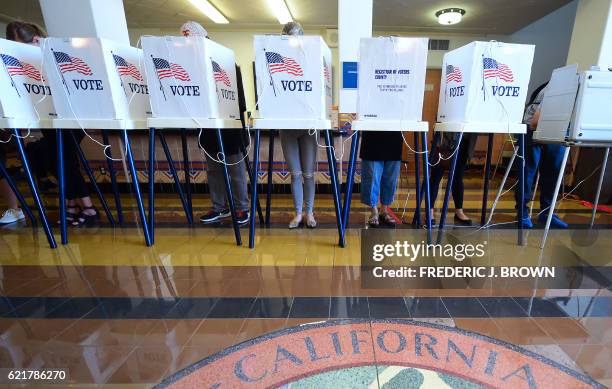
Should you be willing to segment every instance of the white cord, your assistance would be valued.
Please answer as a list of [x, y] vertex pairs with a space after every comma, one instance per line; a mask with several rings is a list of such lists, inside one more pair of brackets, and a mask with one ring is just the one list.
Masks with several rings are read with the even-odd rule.
[[[250, 130], [250, 124], [246, 123], [245, 130], [247, 131], [248, 139], [247, 149], [242, 158], [235, 162], [229, 164], [226, 160], [226, 155], [220, 151], [217, 154], [217, 158], [214, 157], [201, 145], [200, 138], [204, 128], [199, 121], [199, 119], [193, 115], [185, 101], [183, 95], [179, 95], [179, 100], [183, 105], [190, 117], [199, 127], [198, 142], [197, 141], [199, 147], [206, 155], [208, 159], [227, 166], [238, 165], [248, 157], [252, 146]], [[169, 56], [169, 61], [172, 62], [173, 54], [168, 45], [168, 35], [164, 39], [164, 40]], [[176, 80], [173, 76], [170, 81], [176, 86]], [[197, 60], [201, 61], [204, 56], [196, 55]], [[201, 62], [200, 63], [200, 68], [203, 69], [207, 66]], [[199, 45], [194, 45], [198, 51]], [[216, 87], [216, 81], [213, 80]], [[189, 37], [184, 39], [190, 39]], [[199, 39], [205, 39], [204, 37]]]

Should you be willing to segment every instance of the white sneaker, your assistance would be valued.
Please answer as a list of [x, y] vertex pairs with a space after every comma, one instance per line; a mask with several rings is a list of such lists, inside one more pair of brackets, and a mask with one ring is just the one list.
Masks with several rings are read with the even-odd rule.
[[8, 209], [3, 213], [1, 218], [0, 219], [0, 224], [7, 224], [14, 223], [21, 220], [25, 219], [24, 212], [20, 209]]

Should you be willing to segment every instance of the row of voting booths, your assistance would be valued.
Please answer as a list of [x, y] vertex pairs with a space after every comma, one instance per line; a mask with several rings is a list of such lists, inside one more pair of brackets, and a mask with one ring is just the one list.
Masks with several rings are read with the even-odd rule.
[[[362, 39], [360, 49], [357, 118], [353, 123], [348, 171], [343, 200], [331, 137], [331, 105], [332, 101], [331, 52], [320, 36], [292, 36], [262, 35], [254, 37], [258, 113], [249, 127], [244, 127], [239, 110], [234, 52], [210, 40], [199, 37], [142, 36], [142, 50], [97, 38], [46, 38], [38, 48], [0, 39], [0, 47], [4, 68], [0, 70], [0, 103], [2, 126], [13, 129], [39, 214], [51, 246], [56, 244], [23, 149], [25, 129], [56, 129], [58, 149], [58, 177], [60, 184], [61, 243], [67, 243], [62, 154], [64, 132], [104, 129], [101, 145], [109, 162], [118, 220], [122, 220], [120, 200], [112, 165], [113, 155], [125, 154], [138, 205], [139, 220], [147, 246], [154, 243], [155, 229], [154, 206], [155, 142], [160, 140], [189, 224], [193, 223], [189, 175], [185, 174], [186, 186], [181, 184], [162, 130], [172, 128], [181, 130], [185, 167], [188, 163], [186, 138], [189, 131], [211, 130], [216, 132], [220, 153], [208, 157], [224, 163], [222, 131], [226, 129], [252, 130], [251, 200], [249, 228], [249, 247], [254, 247], [258, 201], [257, 184], [261, 130], [311, 130], [314, 136], [322, 136], [325, 142], [340, 246], [344, 246], [344, 238], [350, 207], [356, 159], [361, 131], [392, 131], [413, 132], [416, 146], [415, 157], [417, 180], [415, 222], [421, 225], [420, 210], [423, 196], [429, 210], [429, 170], [441, 157], [437, 149], [441, 132], [454, 132], [457, 146], [464, 133], [490, 134], [486, 169], [490, 168], [492, 133], [507, 133], [519, 138], [515, 153], [523, 165], [525, 125], [521, 124], [535, 46], [492, 42], [475, 42], [444, 54], [438, 115], [430, 151], [427, 136], [429, 123], [421, 121], [428, 45], [428, 38], [384, 37]], [[149, 130], [148, 199], [147, 210], [140, 191], [129, 136], [130, 130]], [[237, 245], [242, 244], [226, 163], [225, 180]], [[120, 131], [124, 153], [109, 150], [108, 131]], [[438, 238], [444, 228], [451, 188], [451, 183], [446, 187]], [[109, 219], [114, 224], [114, 218], [91, 173], [89, 174]], [[452, 155], [448, 182], [452, 183], [458, 152]], [[598, 129], [608, 135], [609, 120], [601, 117]], [[483, 200], [483, 224], [486, 207], [488, 183], [486, 179]], [[426, 224], [430, 240], [432, 223], [427, 211]], [[519, 185], [522, 191], [524, 169], [519, 169]], [[35, 222], [24, 199], [20, 196], [24, 209]], [[2, 172], [17, 190], [2, 164]], [[518, 220], [522, 220], [522, 206], [518, 206]], [[523, 243], [523, 235], [519, 224], [519, 243]], [[87, 162], [81, 152], [81, 159], [87, 171]]]

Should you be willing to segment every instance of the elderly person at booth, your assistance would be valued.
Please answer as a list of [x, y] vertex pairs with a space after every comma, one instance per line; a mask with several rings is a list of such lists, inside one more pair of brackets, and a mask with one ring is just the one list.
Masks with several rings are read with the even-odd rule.
[[[236, 208], [236, 215], [238, 224], [243, 225], [247, 223], [249, 219], [248, 181], [244, 150], [247, 143], [245, 129], [223, 129], [221, 133], [225, 153], [224, 161], [227, 165], [233, 192], [233, 198]], [[206, 130], [200, 132], [199, 142], [206, 152], [208, 186], [212, 203], [211, 211], [200, 217], [200, 221], [205, 224], [216, 223], [231, 216], [227, 201], [222, 160], [219, 155], [219, 147], [215, 132]], [[204, 27], [197, 22], [189, 21], [182, 26], [180, 31], [183, 36], [197, 36], [208, 38], [208, 34]], [[242, 123], [244, 128], [244, 119], [242, 115], [246, 110], [246, 104], [240, 69], [236, 64], [236, 71], [239, 107]]]

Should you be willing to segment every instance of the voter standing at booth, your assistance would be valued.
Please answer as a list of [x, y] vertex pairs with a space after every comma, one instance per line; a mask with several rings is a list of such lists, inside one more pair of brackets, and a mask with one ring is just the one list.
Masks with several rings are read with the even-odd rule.
[[[307, 228], [315, 228], [317, 224], [313, 213], [315, 190], [315, 184], [314, 173], [316, 166], [317, 147], [316, 134], [310, 134], [309, 130], [281, 130], [280, 133], [281, 144], [285, 160], [289, 167], [291, 178], [291, 185], [295, 211], [295, 215], [288, 225], [289, 229], [295, 229], [305, 224]], [[296, 22], [288, 22], [283, 28], [282, 35], [303, 35], [304, 33], [302, 26]], [[303, 212], [305, 212], [305, 223], [303, 220]]]
[[[24, 214], [19, 206], [17, 198], [5, 178], [0, 178], [0, 194], [7, 203], [7, 210], [5, 210], [0, 218], [0, 224], [9, 224], [17, 222], [25, 218]], [[43, 34], [41, 29], [35, 25], [23, 22], [15, 21], [8, 24], [6, 28], [6, 35], [7, 39], [15, 41], [37, 44], [39, 39]], [[6, 160], [6, 147], [4, 144], [0, 151], [0, 159]], [[4, 143], [11, 139], [8, 137], [1, 141]]]
[[[81, 173], [77, 145], [73, 142], [69, 133], [64, 133], [64, 156], [66, 203], [66, 221], [73, 226], [89, 225], [99, 219], [99, 214], [92, 202], [87, 185]], [[39, 45], [41, 39], [47, 35], [41, 28], [33, 24], [15, 21], [8, 24], [6, 30], [7, 39], [26, 44]], [[48, 163], [52, 173], [57, 177], [57, 151], [55, 130], [49, 129], [41, 131], [48, 147], [47, 151]], [[78, 131], [75, 135], [76, 142], [80, 142], [84, 137], [83, 131]]]
[[[458, 152], [456, 167], [452, 185], [452, 192], [455, 208], [455, 214], [454, 219], [455, 225], [466, 226], [471, 226], [472, 222], [470, 218], [466, 216], [463, 210], [464, 182], [464, 173], [467, 165], [473, 153], [477, 138], [477, 134], [471, 134], [467, 133], [462, 135], [459, 150], [456, 150], [456, 146], [453, 141], [455, 137], [455, 133], [446, 133], [442, 138], [441, 151], [447, 150], [447, 154]], [[432, 168], [430, 184], [430, 205], [431, 203], [430, 216], [434, 224], [434, 206], [437, 196], [440, 184], [445, 171], [448, 167], [448, 161], [444, 159], [440, 159], [438, 163]]]
[[[532, 195], [532, 191], [537, 189], [532, 187], [538, 168], [540, 173], [540, 212], [538, 216], [538, 222], [545, 224], [548, 215], [546, 211], [552, 205], [556, 181], [562, 166], [564, 146], [557, 144], [550, 144], [536, 143], [533, 138], [533, 133], [537, 128], [540, 115], [540, 107], [546, 90], [547, 82], [534, 91], [525, 110], [523, 121], [527, 126], [527, 133], [525, 137], [525, 170], [524, 193], [525, 215], [522, 222], [524, 228], [533, 228], [533, 224], [529, 216], [528, 205]], [[557, 216], [553, 214], [550, 227], [561, 229], [567, 229], [569, 225]], [[519, 190], [515, 189], [516, 207], [518, 207], [520, 197]]]
[[[200, 144], [206, 151], [208, 185], [212, 203], [212, 209], [200, 217], [200, 221], [205, 224], [214, 223], [232, 217], [227, 202], [223, 167], [222, 163], [216, 162], [224, 160], [227, 164], [233, 192], [234, 202], [236, 206], [236, 215], [238, 224], [243, 225], [247, 223], [249, 219], [248, 177], [243, 152], [244, 147], [248, 140], [244, 129], [223, 129], [221, 133], [225, 154], [224, 158], [219, 155], [219, 148], [215, 131], [202, 130], [199, 139]], [[181, 26], [181, 36], [200, 36], [208, 39], [208, 34], [204, 27], [196, 22], [190, 21]], [[246, 104], [240, 68], [236, 64], [236, 71], [239, 109], [243, 127], [244, 128], [244, 121], [243, 114], [246, 110]]]

